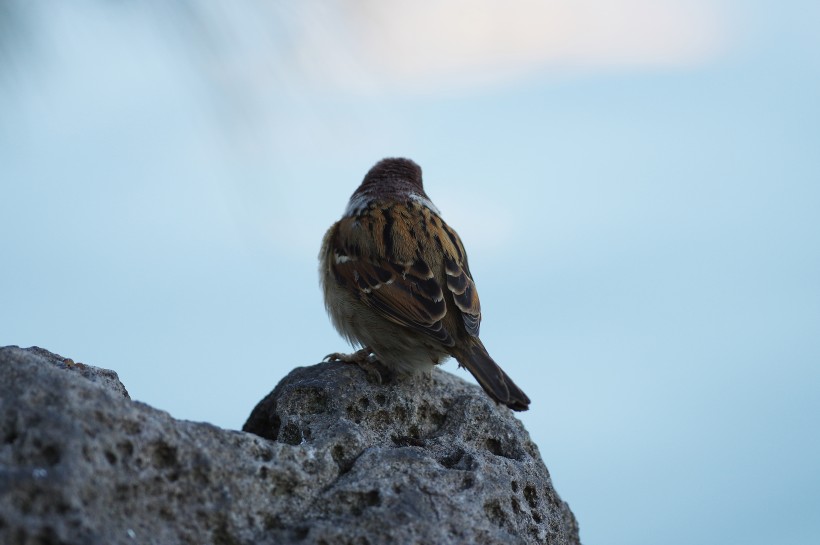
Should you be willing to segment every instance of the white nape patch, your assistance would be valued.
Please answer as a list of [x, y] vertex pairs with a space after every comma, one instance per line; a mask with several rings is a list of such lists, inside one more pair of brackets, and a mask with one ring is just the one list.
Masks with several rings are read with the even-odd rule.
[[340, 264], [356, 260], [356, 258], [345, 255], [337, 254], [339, 253], [334, 253], [334, 256], [336, 264]]
[[345, 210], [344, 217], [352, 217], [360, 214], [366, 210], [370, 201], [370, 200], [365, 194], [354, 194], [351, 198]]
[[409, 197], [411, 201], [419, 203], [428, 208], [436, 214], [440, 216], [441, 214], [438, 208], [427, 198], [415, 193], [411, 193]]

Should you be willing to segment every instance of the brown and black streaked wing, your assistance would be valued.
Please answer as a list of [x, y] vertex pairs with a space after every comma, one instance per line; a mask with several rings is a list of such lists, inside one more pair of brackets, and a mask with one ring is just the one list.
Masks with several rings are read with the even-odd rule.
[[383, 259], [353, 255], [345, 248], [334, 246], [330, 266], [337, 283], [355, 293], [361, 301], [394, 322], [425, 334], [447, 346], [452, 346], [454, 341], [450, 334], [444, 327], [442, 321], [447, 311], [443, 291], [427, 264], [420, 260], [405, 265], [395, 264]]
[[446, 284], [453, 297], [455, 303], [460, 312], [466, 330], [471, 336], [478, 337], [481, 319], [481, 312], [480, 303], [477, 291], [469, 270], [466, 253], [460, 239], [454, 230], [442, 222], [441, 227], [450, 243], [451, 244], [443, 246], [445, 257], [444, 262], [446, 277]]
[[448, 256], [445, 260], [445, 270], [448, 289], [451, 293], [455, 303], [461, 314], [465, 328], [470, 335], [478, 337], [479, 333], [481, 317], [480, 303], [474, 282], [465, 269], [458, 264], [455, 260]]

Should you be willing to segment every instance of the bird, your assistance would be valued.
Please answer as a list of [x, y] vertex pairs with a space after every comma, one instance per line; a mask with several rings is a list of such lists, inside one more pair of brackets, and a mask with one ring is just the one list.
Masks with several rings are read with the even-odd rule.
[[420, 374], [452, 357], [472, 374], [491, 399], [516, 411], [527, 410], [531, 401], [491, 357], [479, 337], [481, 310], [478, 294], [469, 268], [467, 255], [459, 235], [442, 219], [441, 213], [424, 191], [421, 168], [414, 161], [404, 158], [384, 158], [371, 168], [350, 198], [342, 218], [330, 227], [323, 238], [319, 256], [320, 278], [326, 310], [335, 329], [351, 344], [363, 348], [351, 354], [335, 353], [325, 356], [328, 360], [362, 364], [377, 361], [385, 367], [402, 375]]

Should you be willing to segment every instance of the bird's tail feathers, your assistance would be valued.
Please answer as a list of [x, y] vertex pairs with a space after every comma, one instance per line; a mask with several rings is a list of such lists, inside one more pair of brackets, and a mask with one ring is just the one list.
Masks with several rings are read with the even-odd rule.
[[476, 379], [488, 395], [496, 401], [503, 404], [516, 411], [523, 411], [529, 408], [530, 400], [527, 395], [523, 392], [489, 355], [480, 340], [476, 338], [466, 350], [453, 354], [456, 358]]

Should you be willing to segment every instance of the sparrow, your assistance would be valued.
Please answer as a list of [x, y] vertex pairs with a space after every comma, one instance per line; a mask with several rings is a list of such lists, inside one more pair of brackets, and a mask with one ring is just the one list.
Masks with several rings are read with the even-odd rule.
[[326, 309], [335, 328], [353, 345], [364, 347], [353, 354], [332, 353], [328, 359], [362, 364], [377, 361], [393, 371], [406, 375], [432, 370], [433, 366], [453, 357], [472, 374], [492, 399], [517, 411], [527, 410], [531, 400], [491, 358], [479, 337], [481, 314], [480, 302], [468, 264], [467, 255], [458, 233], [442, 220], [440, 212], [424, 191], [421, 168], [411, 160], [403, 158], [385, 158], [372, 167], [351, 197], [342, 218], [330, 227], [324, 237], [320, 253], [320, 277]]

